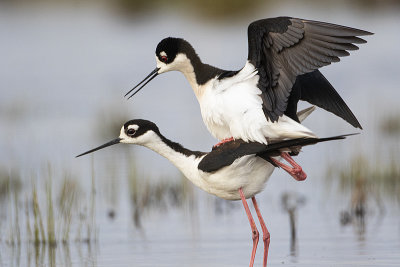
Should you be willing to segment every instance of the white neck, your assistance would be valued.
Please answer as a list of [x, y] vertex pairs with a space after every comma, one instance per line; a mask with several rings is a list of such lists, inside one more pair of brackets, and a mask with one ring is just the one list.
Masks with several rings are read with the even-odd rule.
[[183, 73], [183, 74], [188, 81], [192, 88], [198, 100], [199, 100], [202, 94], [201, 86], [199, 86], [196, 79], [196, 75], [191, 60], [188, 58], [183, 54], [179, 54], [176, 60], [174, 60], [180, 63], [176, 65], [178, 66], [177, 70], [178, 70]]
[[194, 69], [193, 63], [185, 54], [179, 53], [181, 54], [178, 54], [174, 61], [174, 62], [170, 68], [172, 69], [170, 70], [177, 70], [183, 73], [186, 79], [187, 79], [191, 86], [198, 100], [201, 96], [201, 88], [198, 84], [196, 79], [196, 75]]
[[159, 154], [167, 159], [173, 164], [193, 183], [201, 188], [203, 187], [203, 183], [199, 172], [198, 165], [203, 157], [198, 158], [194, 155], [188, 156], [176, 151], [165, 143], [158, 135], [153, 132], [149, 132], [150, 135], [147, 142], [143, 142], [142, 145], [150, 149]]
[[188, 81], [192, 88], [198, 100], [200, 100], [200, 99], [202, 95], [202, 91], [203, 93], [202, 87], [197, 84], [195, 72], [194, 71], [192, 67], [192, 71], [182, 71], [185, 77]]

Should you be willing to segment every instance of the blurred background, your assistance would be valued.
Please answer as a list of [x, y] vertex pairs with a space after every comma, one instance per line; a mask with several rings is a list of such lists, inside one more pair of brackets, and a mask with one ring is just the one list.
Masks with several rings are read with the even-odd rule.
[[[243, 66], [247, 55], [247, 25], [257, 19], [279, 16], [290, 16], [323, 21], [364, 29], [376, 34], [365, 38], [368, 42], [342, 60], [321, 70], [353, 111], [363, 127], [362, 132], [324, 110], [318, 109], [305, 121], [305, 125], [322, 137], [361, 132], [345, 140], [305, 147], [297, 159], [308, 175], [306, 182], [296, 182], [282, 170], [275, 170], [264, 191], [258, 195], [258, 201], [271, 236], [269, 265], [302, 266], [396, 266], [400, 264], [400, 218], [399, 214], [400, 178], [400, 129], [399, 50], [400, 0], [319, 1], [172, 0], [145, 1], [141, 0], [93, 1], [20, 1], [2, 0], [0, 7], [0, 266], [247, 266], [252, 244], [247, 218], [240, 203], [221, 200], [195, 188], [166, 160], [153, 152], [139, 147], [118, 145], [78, 159], [76, 155], [118, 137], [121, 125], [129, 119], [140, 118], [154, 121], [165, 136], [193, 150], [209, 151], [216, 140], [211, 137], [202, 121], [198, 104], [190, 86], [181, 73], [173, 72], [159, 76], [128, 102], [123, 95], [155, 67], [154, 51], [159, 41], [167, 36], [182, 37], [191, 42], [204, 62], [226, 69], [238, 70]], [[263, 251], [259, 248], [255, 265], [261, 265]]]

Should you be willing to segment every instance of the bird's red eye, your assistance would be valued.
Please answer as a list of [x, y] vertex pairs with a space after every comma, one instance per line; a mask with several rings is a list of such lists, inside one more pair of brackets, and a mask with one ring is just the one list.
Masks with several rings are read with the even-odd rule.
[[166, 63], [168, 59], [167, 60], [167, 56], [161, 56], [161, 61], [165, 63]]

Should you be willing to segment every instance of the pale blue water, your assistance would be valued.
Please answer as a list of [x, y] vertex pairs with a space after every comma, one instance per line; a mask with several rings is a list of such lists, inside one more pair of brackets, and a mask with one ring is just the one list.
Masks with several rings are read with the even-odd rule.
[[[18, 168], [21, 172], [25, 190], [29, 191], [31, 174], [51, 162], [55, 169], [70, 170], [85, 190], [89, 193], [91, 157], [75, 159], [75, 155], [115, 138], [119, 132], [99, 132], [114, 117], [108, 114], [120, 114], [127, 118], [147, 118], [157, 123], [164, 135], [194, 150], [209, 150], [214, 142], [201, 121], [198, 104], [188, 84], [180, 73], [169, 73], [158, 77], [132, 100], [126, 101], [122, 96], [154, 68], [154, 49], [159, 40], [167, 36], [183, 36], [193, 44], [204, 61], [228, 69], [239, 69], [247, 55], [246, 27], [249, 22], [257, 18], [285, 15], [321, 20], [362, 28], [377, 33], [367, 39], [368, 43], [337, 64], [324, 68], [323, 72], [347, 102], [364, 127], [362, 134], [344, 141], [305, 148], [298, 160], [310, 177], [303, 183], [294, 181], [281, 170], [275, 171], [264, 192], [257, 197], [271, 236], [269, 266], [398, 266], [400, 262], [400, 225], [398, 204], [383, 197], [386, 212], [382, 215], [373, 199], [369, 202], [365, 233], [358, 235], [356, 226], [340, 227], [339, 212], [348, 208], [351, 197], [326, 186], [325, 178], [327, 166], [332, 164], [340, 170], [351, 156], [364, 152], [368, 158], [387, 157], [387, 151], [399, 159], [399, 138], [384, 139], [378, 129], [380, 119], [386, 115], [400, 113], [398, 88], [400, 51], [398, 47], [400, 37], [397, 33], [400, 20], [396, 8], [358, 11], [356, 6], [341, 5], [329, 8], [291, 3], [260, 9], [258, 13], [231, 23], [207, 22], [167, 12], [148, 15], [132, 20], [123, 19], [98, 7], [19, 7], [0, 6], [1, 63], [0, 68], [0, 164], [6, 168]], [[94, 168], [96, 172], [96, 205], [98, 240], [90, 245], [70, 242], [68, 251], [60, 245], [55, 249], [57, 266], [247, 266], [252, 242], [247, 218], [240, 202], [231, 205], [221, 201], [224, 212], [215, 212], [215, 198], [195, 189], [195, 210], [190, 211], [190, 205], [183, 208], [153, 209], [145, 213], [141, 219], [143, 230], [133, 226], [126, 174], [125, 150], [121, 146], [94, 154]], [[0, 241], [0, 266], [51, 266], [47, 246], [42, 261], [36, 261], [28, 242], [23, 242], [19, 251], [6, 243], [10, 216], [6, 212], [1, 224], [3, 237]], [[134, 153], [136, 170], [142, 177], [179, 181], [179, 173], [168, 161], [145, 149], [129, 147]], [[297, 211], [298, 240], [295, 255], [291, 255], [288, 215], [281, 209], [280, 198], [284, 191], [294, 191], [306, 197], [306, 204]], [[318, 110], [304, 123], [320, 136], [360, 132], [325, 111]], [[255, 265], [261, 265], [263, 245], [260, 241]], [[114, 220], [109, 219], [106, 214], [111, 207], [117, 212]], [[116, 169], [103, 173], [110, 162], [116, 162]]]

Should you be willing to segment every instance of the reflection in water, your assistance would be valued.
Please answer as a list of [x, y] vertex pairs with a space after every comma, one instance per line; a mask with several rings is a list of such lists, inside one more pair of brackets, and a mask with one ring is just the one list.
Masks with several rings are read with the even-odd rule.
[[[28, 267], [33, 266], [37, 267], [42, 266], [49, 266], [53, 267], [58, 266], [71, 266], [73, 262], [70, 250], [70, 244], [50, 245], [45, 243], [35, 244], [30, 242], [16, 245], [4, 244], [0, 244], [1, 251], [9, 255], [6, 262], [3, 262], [0, 256], [0, 266], [21, 266]], [[97, 266], [96, 262], [97, 252], [93, 248], [91, 243], [73, 243], [72, 246], [75, 250], [82, 265], [89, 266]], [[26, 255], [20, 252], [25, 251]], [[75, 257], [75, 262], [77, 261]]]
[[131, 209], [134, 226], [139, 229], [143, 229], [142, 220], [143, 214], [155, 209], [160, 212], [165, 212], [171, 208], [178, 208], [182, 209], [186, 212], [188, 212], [188, 216], [194, 223], [197, 210], [197, 206], [193, 189], [190, 183], [182, 174], [178, 182], [174, 182], [169, 177], [156, 181], [152, 181], [147, 177], [140, 177], [136, 172], [135, 168], [131, 166], [128, 176]]
[[381, 195], [384, 195], [386, 199], [398, 202], [399, 200], [398, 194], [400, 193], [400, 169], [397, 163], [394, 163], [394, 158], [398, 156], [395, 153], [390, 164], [383, 164], [376, 161], [374, 165], [365, 158], [361, 156], [356, 157], [352, 160], [348, 169], [341, 169], [339, 177], [339, 187], [343, 194], [349, 194], [351, 197], [347, 208], [340, 213], [340, 222], [342, 226], [351, 225], [353, 226], [359, 241], [364, 242], [367, 231], [367, 219], [372, 219], [375, 215], [378, 228], [385, 214], [384, 202], [381, 198]]
[[366, 229], [365, 222], [367, 210], [367, 195], [365, 182], [363, 179], [357, 178], [354, 186], [352, 190], [352, 194], [351, 198], [350, 209], [346, 211], [342, 211], [340, 215], [340, 221], [343, 226], [351, 223], [355, 228], [359, 241], [364, 241], [364, 236]]
[[[63, 243], [60, 247], [60, 257], [63, 264], [65, 264], [65, 266], [71, 266], [71, 258], [70, 247], [68, 243]], [[89, 244], [88, 245], [89, 247]]]
[[237, 206], [237, 202], [229, 201], [224, 200], [219, 198], [215, 198], [214, 202], [215, 210], [215, 214], [218, 215], [226, 214], [230, 214], [231, 211], [236, 208], [241, 208], [238, 204]]
[[293, 258], [297, 256], [297, 250], [296, 227], [296, 221], [297, 209], [302, 206], [306, 204], [306, 200], [305, 196], [298, 194], [300, 193], [294, 192], [284, 192], [281, 196], [281, 202], [283, 210], [287, 212], [289, 216], [290, 232], [290, 238], [291, 236], [290, 243], [290, 254]]

